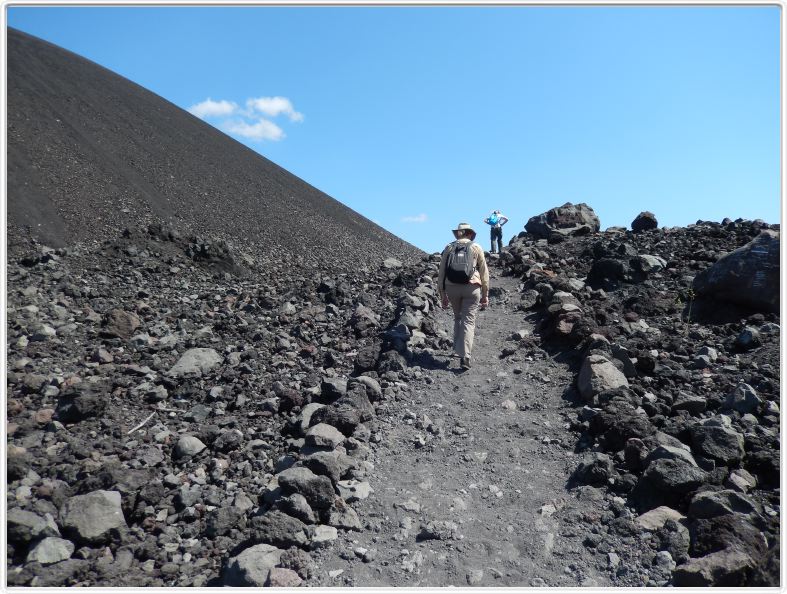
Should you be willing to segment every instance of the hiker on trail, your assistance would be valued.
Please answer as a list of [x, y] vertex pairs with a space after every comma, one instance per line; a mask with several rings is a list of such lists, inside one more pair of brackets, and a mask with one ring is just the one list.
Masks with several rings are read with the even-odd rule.
[[502, 254], [502, 228], [504, 224], [508, 222], [508, 218], [502, 214], [500, 210], [494, 210], [489, 217], [488, 217], [483, 221], [491, 226], [491, 253], [495, 253], [495, 241], [497, 240], [498, 247], [497, 252]]
[[439, 270], [438, 285], [442, 307], [447, 308], [450, 301], [454, 315], [453, 350], [460, 357], [462, 369], [469, 369], [474, 335], [475, 318], [479, 307], [483, 310], [488, 306], [489, 274], [481, 246], [473, 242], [476, 234], [469, 223], [460, 223], [457, 229], [452, 231], [456, 239], [443, 250]]

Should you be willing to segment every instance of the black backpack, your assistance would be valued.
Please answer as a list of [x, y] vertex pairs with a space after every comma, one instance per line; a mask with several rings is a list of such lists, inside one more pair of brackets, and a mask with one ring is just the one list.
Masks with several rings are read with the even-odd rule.
[[475, 270], [474, 262], [475, 260], [471, 242], [465, 242], [457, 241], [452, 243], [448, 252], [445, 273], [445, 277], [453, 283], [464, 284], [468, 284]]

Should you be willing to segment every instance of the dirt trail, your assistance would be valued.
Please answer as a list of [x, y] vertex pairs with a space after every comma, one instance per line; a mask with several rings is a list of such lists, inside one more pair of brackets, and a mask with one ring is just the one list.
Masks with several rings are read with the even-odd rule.
[[[444, 351], [422, 359], [422, 376], [409, 384], [409, 392], [399, 400], [386, 403], [378, 413], [378, 432], [381, 438], [370, 459], [375, 466], [368, 479], [375, 492], [354, 506], [366, 528], [361, 532], [343, 532], [334, 546], [315, 553], [317, 569], [309, 585], [358, 586], [603, 586], [611, 583], [570, 525], [560, 517], [579, 503], [584, 511], [600, 505], [600, 501], [582, 502], [568, 495], [564, 485], [577, 462], [573, 449], [575, 438], [565, 427], [572, 409], [562, 396], [572, 377], [564, 366], [547, 359], [532, 359], [518, 353], [501, 359], [501, 350], [514, 344], [509, 338], [518, 329], [532, 331], [532, 323], [513, 307], [518, 301], [518, 279], [498, 276], [493, 269], [491, 308], [479, 314], [471, 371], [459, 372], [458, 360]], [[453, 318], [448, 310], [438, 314], [442, 327], [450, 333]]]

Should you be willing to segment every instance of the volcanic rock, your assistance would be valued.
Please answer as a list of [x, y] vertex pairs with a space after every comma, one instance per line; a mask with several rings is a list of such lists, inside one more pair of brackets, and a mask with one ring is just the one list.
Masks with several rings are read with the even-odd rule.
[[196, 437], [189, 435], [183, 435], [178, 441], [173, 451], [173, 457], [176, 459], [188, 458], [197, 454], [206, 448], [205, 444]]
[[29, 543], [40, 538], [56, 536], [61, 536], [52, 516], [49, 513], [42, 517], [35, 513], [17, 508], [13, 508], [8, 511], [6, 516], [7, 536], [8, 540], [13, 543]]
[[121, 494], [116, 491], [109, 491], [99, 490], [83, 495], [78, 495], [68, 499], [60, 512], [62, 525], [65, 533], [72, 536], [80, 542], [89, 543], [100, 543], [108, 541], [114, 532], [127, 525], [121, 507]]
[[674, 493], [678, 494], [687, 493], [699, 487], [706, 479], [706, 473], [682, 460], [661, 458], [651, 462], [646, 469], [641, 479], [647, 482], [659, 491], [669, 494]]
[[104, 320], [104, 326], [102, 332], [105, 336], [127, 339], [131, 337], [140, 325], [140, 319], [136, 314], [115, 308], [109, 311]]
[[[335, 427], [329, 424], [321, 422], [312, 415], [311, 422], [316, 423], [307, 430], [305, 436], [305, 444], [316, 447], [333, 449], [342, 444], [346, 437]], [[316, 412], [324, 409], [330, 407], [323, 407]]]
[[744, 437], [733, 429], [717, 424], [694, 425], [691, 429], [692, 446], [695, 450], [705, 456], [726, 464], [734, 464], [741, 460], [744, 454]]
[[312, 471], [304, 467], [293, 467], [283, 471], [277, 475], [278, 482], [284, 494], [298, 493], [304, 496], [311, 507], [317, 510], [322, 510], [330, 508], [336, 495], [330, 479], [324, 476], [315, 475]]
[[764, 229], [757, 237], [744, 246], [722, 257], [713, 265], [696, 276], [693, 283], [694, 290], [701, 295], [706, 295], [722, 301], [728, 301], [748, 306], [758, 311], [779, 312], [779, 286], [780, 232]]
[[693, 518], [710, 518], [726, 514], [736, 513], [745, 514], [756, 513], [757, 509], [753, 502], [746, 496], [734, 490], [725, 490], [721, 491], [702, 491], [698, 493], [693, 497], [688, 510], [688, 515]]
[[237, 555], [229, 559], [224, 576], [224, 585], [238, 587], [262, 587], [266, 585], [271, 571], [279, 562], [284, 551], [269, 544], [256, 544], [245, 549]]
[[673, 585], [680, 587], [695, 587], [722, 586], [730, 587], [743, 585], [746, 573], [754, 566], [754, 560], [744, 551], [737, 549], [725, 549], [708, 554], [703, 557], [692, 559], [687, 563], [676, 567], [673, 573]]
[[307, 531], [307, 525], [293, 517], [275, 509], [269, 511], [262, 515], [252, 517], [249, 521], [249, 530], [251, 534], [251, 540], [256, 543], [265, 543], [284, 548], [295, 546], [303, 547], [308, 545], [310, 541]]
[[580, 393], [586, 401], [590, 401], [597, 393], [607, 390], [629, 385], [628, 381], [623, 373], [618, 370], [609, 360], [601, 355], [589, 355], [583, 362], [577, 380], [577, 386]]
[[631, 226], [633, 232], [638, 233], [658, 228], [658, 222], [654, 214], [648, 211], [643, 211], [632, 221]]
[[167, 373], [170, 377], [177, 378], [195, 375], [200, 376], [212, 370], [223, 362], [223, 358], [214, 349], [208, 348], [194, 348], [185, 352], [175, 364]]
[[577, 204], [565, 203], [566, 204], [530, 218], [525, 226], [525, 230], [530, 234], [540, 238], [548, 239], [554, 232], [565, 236], [576, 235], [581, 235], [599, 231], [600, 227], [600, 221], [591, 207], [584, 203]]
[[59, 562], [70, 558], [76, 548], [73, 543], [65, 539], [54, 537], [46, 537], [35, 545], [28, 554], [26, 559], [28, 563], [33, 562], [37, 562], [43, 565], [47, 565]]

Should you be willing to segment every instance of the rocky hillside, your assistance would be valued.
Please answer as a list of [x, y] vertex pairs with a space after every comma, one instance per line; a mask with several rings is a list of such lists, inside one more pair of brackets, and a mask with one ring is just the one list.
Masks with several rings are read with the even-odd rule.
[[172, 227], [185, 238], [224, 240], [238, 250], [253, 255], [259, 266], [270, 263], [332, 268], [340, 257], [360, 265], [376, 264], [389, 255], [405, 258], [419, 257], [421, 252], [280, 167], [155, 94], [79, 56], [10, 28], [7, 40], [8, 235], [11, 248], [31, 236], [50, 246], [61, 247], [80, 240], [114, 240], [124, 228], [144, 228], [154, 223]]
[[521, 308], [539, 312], [538, 344], [572, 364], [577, 374], [574, 397], [580, 407], [573, 427], [580, 432], [577, 448], [588, 454], [573, 475], [572, 484], [606, 487], [621, 496], [652, 525], [654, 543], [678, 562], [671, 583], [684, 586], [778, 584], [779, 486], [780, 383], [779, 366], [779, 226], [757, 221], [699, 221], [687, 228], [659, 229], [653, 213], [643, 213], [631, 224], [635, 232], [615, 227], [600, 234], [598, 220], [587, 205], [566, 205], [528, 221], [528, 231], [513, 239], [502, 259], [509, 272], [524, 279]]

